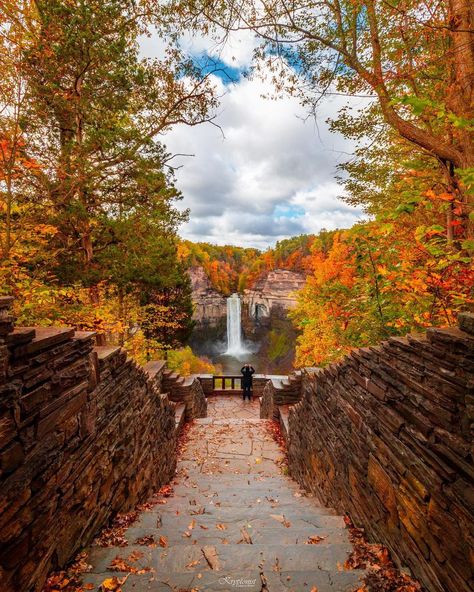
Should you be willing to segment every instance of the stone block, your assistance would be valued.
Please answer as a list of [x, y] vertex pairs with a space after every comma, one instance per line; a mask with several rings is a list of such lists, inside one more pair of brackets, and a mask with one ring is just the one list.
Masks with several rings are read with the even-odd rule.
[[397, 501], [395, 491], [396, 484], [394, 484], [386, 471], [371, 454], [370, 456], [368, 466], [368, 481], [372, 488], [375, 494], [380, 500], [388, 513], [387, 528], [391, 530], [398, 528], [398, 518]]
[[21, 465], [23, 463], [25, 455], [24, 454], [23, 448], [20, 442], [16, 441], [13, 442], [6, 448], [0, 452], [0, 467], [3, 473], [7, 473], [11, 472]]

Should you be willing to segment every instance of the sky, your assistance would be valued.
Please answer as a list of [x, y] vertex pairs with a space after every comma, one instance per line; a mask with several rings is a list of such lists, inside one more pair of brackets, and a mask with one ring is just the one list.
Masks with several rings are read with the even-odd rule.
[[[329, 131], [326, 121], [349, 101], [356, 107], [363, 100], [337, 96], [327, 97], [321, 101], [316, 120], [308, 117], [305, 109], [294, 96], [272, 101], [262, 97], [272, 92], [271, 81], [259, 78], [249, 79], [241, 74], [250, 67], [255, 41], [250, 32], [235, 33], [225, 47], [216, 47], [212, 40], [204, 38], [182, 38], [182, 46], [193, 56], [208, 55], [219, 61], [226, 75], [214, 77], [217, 91], [222, 98], [215, 121], [221, 129], [209, 123], [194, 127], [176, 126], [162, 138], [171, 154], [192, 154], [192, 157], [176, 157], [172, 165], [182, 165], [176, 172], [177, 185], [184, 197], [179, 207], [190, 209], [190, 220], [179, 229], [182, 237], [191, 240], [264, 249], [284, 238], [306, 233], [316, 233], [321, 229], [347, 228], [363, 218], [362, 212], [339, 199], [344, 191], [335, 178], [337, 164], [349, 159], [354, 147], [350, 141]], [[158, 36], [153, 35], [141, 38], [141, 54], [146, 57], [160, 57], [163, 48]]]

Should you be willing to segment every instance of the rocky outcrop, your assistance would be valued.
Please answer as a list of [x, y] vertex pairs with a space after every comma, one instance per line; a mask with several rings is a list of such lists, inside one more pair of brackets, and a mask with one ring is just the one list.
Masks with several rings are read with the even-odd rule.
[[299, 483], [341, 512], [348, 512], [357, 526], [363, 526], [374, 541], [382, 541], [400, 562], [408, 565], [431, 592], [467, 592], [473, 589], [474, 575], [471, 559], [474, 547], [474, 472], [472, 443], [474, 412], [474, 349], [473, 316], [461, 316], [460, 329], [429, 329], [425, 335], [390, 339], [379, 346], [356, 350], [340, 362], [319, 370], [303, 371], [302, 400], [289, 410], [289, 470]]
[[305, 276], [301, 273], [281, 269], [277, 269], [269, 272], [259, 279], [253, 288], [244, 290], [243, 304], [247, 307], [249, 317], [256, 320], [268, 318], [275, 309], [285, 312], [296, 304], [296, 292], [303, 287], [305, 280]]
[[192, 291], [192, 297], [194, 308], [193, 319], [198, 323], [202, 324], [217, 325], [222, 319], [226, 317], [227, 309], [226, 298], [212, 287], [210, 281], [202, 267], [196, 266], [191, 268], [188, 271], [191, 281]]

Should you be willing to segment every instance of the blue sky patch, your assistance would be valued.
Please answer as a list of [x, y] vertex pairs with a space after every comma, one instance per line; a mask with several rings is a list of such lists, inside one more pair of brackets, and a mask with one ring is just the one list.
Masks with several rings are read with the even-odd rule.
[[288, 204], [289, 205], [276, 205], [274, 209], [273, 216], [274, 219], [281, 218], [294, 218], [301, 217], [305, 215], [305, 209], [301, 207]]
[[197, 56], [193, 56], [193, 59], [203, 75], [211, 73], [222, 80], [224, 84], [238, 83], [244, 73], [244, 71], [236, 67], [229, 66], [219, 58], [210, 56], [204, 53]]

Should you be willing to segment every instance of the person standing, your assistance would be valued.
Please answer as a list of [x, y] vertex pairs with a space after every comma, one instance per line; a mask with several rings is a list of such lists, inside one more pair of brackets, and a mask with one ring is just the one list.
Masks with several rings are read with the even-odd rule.
[[252, 376], [255, 372], [254, 368], [248, 363], [243, 366], [241, 370], [242, 378], [243, 400], [245, 401], [247, 395], [250, 402], [251, 396], [253, 380]]

